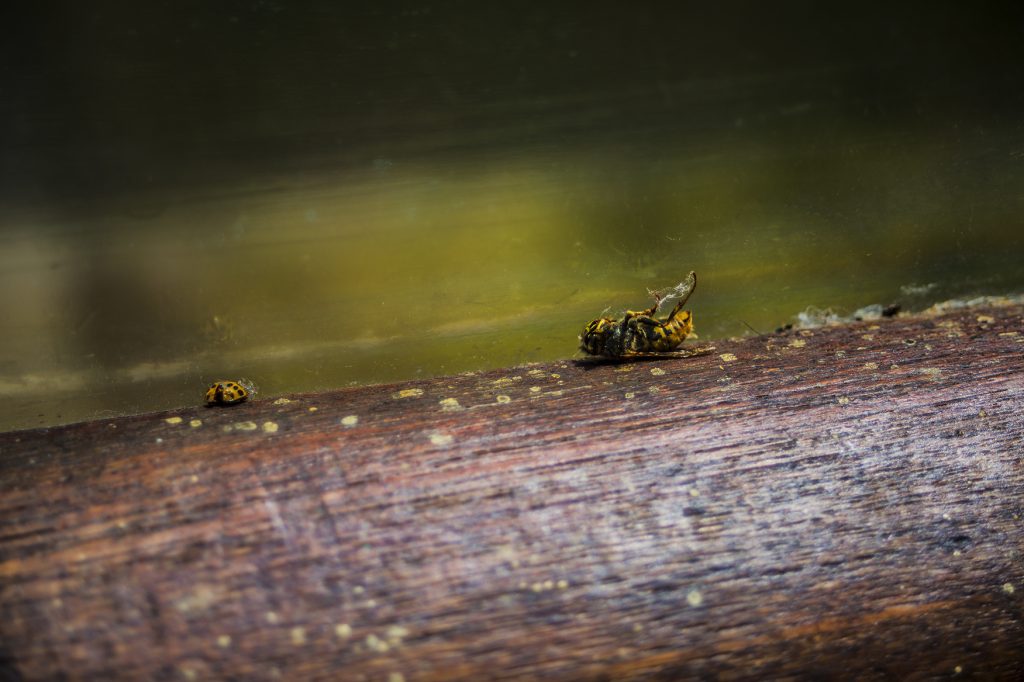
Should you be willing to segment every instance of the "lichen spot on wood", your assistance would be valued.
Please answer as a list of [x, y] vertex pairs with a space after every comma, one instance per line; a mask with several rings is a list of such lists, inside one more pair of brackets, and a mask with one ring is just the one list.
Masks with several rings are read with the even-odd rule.
[[242, 422], [238, 422], [234, 424], [234, 428], [241, 431], [256, 431], [259, 427], [255, 422], [251, 421], [244, 421]]
[[190, 427], [195, 428], [199, 428], [202, 424], [202, 420], [198, 419], [192, 419], [189, 423]]
[[806, 346], [806, 341], [802, 339], [793, 339], [788, 345], [789, 347], [794, 348], [802, 348]]
[[937, 381], [941, 379], [942, 372], [941, 368], [933, 367], [927, 367], [919, 370], [921, 374], [926, 376], [933, 381]]
[[289, 404], [293, 402], [293, 401], [287, 398], [282, 397], [275, 400], [272, 404], [280, 406]]
[[232, 640], [231, 636], [227, 635], [222, 635], [217, 638], [217, 645], [221, 648], [230, 648]]
[[272, 421], [265, 421], [262, 426], [262, 430], [266, 433], [276, 433], [279, 428], [278, 424]]
[[655, 376], [661, 376], [665, 374], [665, 370], [661, 368], [657, 367], [650, 369], [650, 373]]
[[456, 412], [465, 409], [460, 404], [456, 398], [444, 398], [438, 402], [444, 412]]
[[868, 362], [863, 365], [865, 370], [877, 370], [878, 368], [878, 364], [874, 362]]
[[165, 419], [166, 424], [175, 425], [182, 423], [183, 419], [179, 416], [170, 417]]
[[724, 353], [719, 356], [723, 362], [732, 362], [737, 360], [737, 356], [731, 353]]
[[635, 393], [633, 392], [626, 392], [624, 395], [625, 399], [630, 400], [634, 399], [635, 397]]
[[1011, 583], [1007, 582], [1002, 585], [1002, 589], [1005, 594], [1011, 595], [1015, 593], [1015, 586]]
[[454, 438], [449, 434], [437, 432], [433, 432], [429, 434], [429, 439], [432, 444], [438, 446], [444, 446], [449, 445], [453, 442]]
[[175, 608], [180, 612], [185, 614], [192, 613], [200, 613], [206, 611], [217, 602], [218, 596], [218, 591], [214, 588], [208, 585], [198, 585], [192, 592], [174, 602]]
[[399, 672], [391, 672], [388, 676], [388, 682], [406, 682], [403, 674]]
[[411, 388], [407, 389], [404, 389], [392, 394], [393, 399], [402, 399], [422, 396], [424, 392], [422, 388]]
[[340, 420], [340, 423], [347, 428], [351, 428], [357, 425], [359, 420], [358, 415], [347, 415]]
[[293, 645], [298, 646], [303, 646], [306, 642], [306, 633], [304, 627], [293, 627], [290, 632], [290, 638]]
[[512, 401], [509, 395], [500, 394], [496, 396], [496, 402], [499, 404], [506, 404]]
[[693, 607], [700, 607], [703, 603], [703, 595], [696, 587], [687, 592], [686, 599], [688, 604]]
[[365, 638], [366, 647], [373, 651], [380, 653], [386, 653], [390, 648], [389, 644], [372, 633]]
[[409, 632], [407, 628], [397, 625], [392, 625], [387, 628], [386, 635], [388, 641], [393, 647], [400, 646], [404, 638], [408, 636]]
[[342, 623], [335, 626], [335, 632], [336, 636], [340, 639], [347, 640], [352, 636], [352, 629], [350, 625], [346, 623]]

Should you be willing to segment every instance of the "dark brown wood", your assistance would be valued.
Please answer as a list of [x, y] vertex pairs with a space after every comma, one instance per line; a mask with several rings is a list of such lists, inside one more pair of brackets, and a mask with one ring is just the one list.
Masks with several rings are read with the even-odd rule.
[[212, 408], [202, 407], [0, 435], [0, 667], [8, 679], [353, 679], [380, 680], [776, 678], [1022, 678], [1024, 658], [1024, 308], [1011, 304], [719, 342], [713, 352], [694, 358], [597, 365], [567, 362]]

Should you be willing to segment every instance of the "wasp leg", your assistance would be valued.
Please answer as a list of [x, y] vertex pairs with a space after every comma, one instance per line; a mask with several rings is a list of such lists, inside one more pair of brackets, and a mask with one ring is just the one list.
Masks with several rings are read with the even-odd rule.
[[695, 272], [690, 272], [687, 279], [684, 283], [685, 287], [685, 292], [682, 297], [673, 310], [672, 315], [673, 316], [683, 307], [696, 288], [697, 280]]
[[661, 299], [659, 296], [655, 296], [655, 301], [654, 305], [650, 308], [640, 312], [637, 317], [652, 317], [656, 314], [657, 310], [660, 305]]
[[689, 311], [683, 311], [681, 306], [685, 303], [685, 299], [675, 306], [665, 322], [666, 326], [671, 325], [684, 326], [692, 326], [692, 322], [688, 325], [687, 325], [688, 319], [686, 319], [691, 317]]
[[667, 320], [672, 320], [682, 309], [682, 307], [685, 303], [685, 299], [679, 302], [672, 310], [670, 314], [668, 315]]
[[620, 336], [626, 333], [631, 328], [635, 328], [636, 322], [633, 320], [637, 320], [638, 313], [631, 311], [626, 311], [622, 320], [617, 322], [618, 329], [616, 331]]
[[647, 309], [640, 311], [626, 311], [626, 318], [651, 318], [656, 314], [657, 310], [660, 305], [662, 298], [659, 294], [651, 292], [655, 302], [653, 306]]
[[635, 325], [640, 324], [656, 326], [662, 326], [664, 323], [651, 316], [647, 315], [635, 314], [631, 319]]
[[664, 336], [667, 330], [666, 323], [649, 316], [642, 316], [638, 315], [630, 318], [630, 327], [637, 333], [648, 339], [655, 335], [658, 337]]
[[630, 327], [635, 327], [641, 324], [645, 325], [660, 326], [664, 325], [664, 322], [660, 321], [653, 317], [657, 305], [649, 309], [642, 311], [626, 311], [625, 315], [620, 323], [623, 329]]

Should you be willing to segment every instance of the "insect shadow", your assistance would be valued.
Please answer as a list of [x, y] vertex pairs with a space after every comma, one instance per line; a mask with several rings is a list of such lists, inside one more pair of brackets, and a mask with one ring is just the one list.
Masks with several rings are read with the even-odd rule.
[[578, 367], [587, 370], [607, 365], [618, 365], [630, 363], [671, 359], [678, 359], [696, 357], [705, 355], [715, 350], [716, 346], [706, 346], [690, 348], [676, 351], [653, 353], [637, 353], [626, 356], [585, 356], [572, 359], [573, 364]]

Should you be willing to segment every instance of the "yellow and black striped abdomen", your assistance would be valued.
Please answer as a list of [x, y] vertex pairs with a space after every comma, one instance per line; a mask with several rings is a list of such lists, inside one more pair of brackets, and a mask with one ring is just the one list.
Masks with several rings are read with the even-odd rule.
[[642, 343], [638, 344], [645, 347], [636, 349], [651, 352], [668, 352], [674, 350], [692, 333], [693, 327], [692, 316], [689, 311], [674, 311], [669, 319], [657, 326], [649, 325], [644, 325], [640, 328], [643, 339]]
[[665, 327], [668, 337], [673, 340], [675, 347], [683, 342], [693, 331], [693, 318], [690, 311], [679, 311], [672, 316], [665, 325]]

